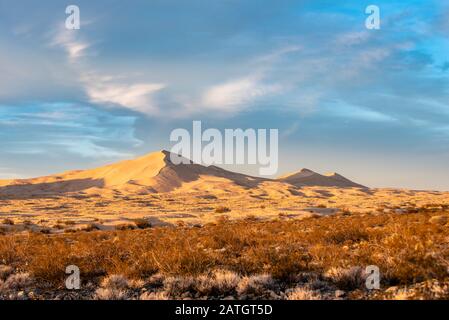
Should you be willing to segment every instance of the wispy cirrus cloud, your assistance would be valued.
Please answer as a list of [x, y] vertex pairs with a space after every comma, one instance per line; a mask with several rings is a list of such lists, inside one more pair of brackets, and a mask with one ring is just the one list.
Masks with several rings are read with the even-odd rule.
[[249, 107], [259, 99], [282, 92], [282, 86], [275, 84], [265, 84], [259, 76], [236, 79], [213, 86], [207, 89], [202, 98], [202, 104], [205, 109], [217, 109], [226, 112], [235, 112], [240, 110], [240, 109]]
[[77, 31], [63, 29], [56, 33], [50, 45], [62, 47], [66, 53], [70, 63], [75, 64], [79, 79], [88, 98], [89, 102], [100, 105], [113, 105], [133, 110], [145, 114], [156, 114], [158, 111], [153, 94], [167, 86], [161, 83], [137, 82], [132, 81], [121, 75], [116, 75], [110, 76], [95, 70], [91, 63], [84, 58], [87, 54], [88, 49], [92, 47], [91, 43], [85, 40], [80, 40]]
[[118, 105], [122, 107], [146, 114], [156, 114], [159, 110], [154, 98], [154, 94], [165, 88], [165, 84], [153, 83], [119, 83], [103, 82], [99, 81], [95, 78], [91, 78], [83, 83], [90, 102], [101, 105], [108, 104]]
[[[132, 156], [131, 152], [123, 150], [131, 146], [140, 147], [141, 141], [134, 137], [134, 127], [135, 117], [130, 116], [109, 114], [106, 110], [99, 110], [89, 105], [68, 103], [48, 103], [46, 104], [35, 104], [17, 107], [17, 106], [0, 105], [0, 123], [4, 130], [0, 132], [0, 145], [4, 150], [3, 155], [12, 154], [44, 154], [52, 150], [60, 154], [71, 154], [78, 157], [93, 158], [115, 158], [119, 159]], [[23, 134], [26, 130], [33, 131], [32, 135]]]
[[85, 55], [87, 51], [91, 46], [91, 44], [85, 40], [81, 40], [78, 32], [74, 30], [68, 30], [64, 28], [57, 28], [60, 29], [56, 33], [52, 38], [50, 45], [60, 47], [64, 49], [68, 57], [70, 62], [76, 62]]

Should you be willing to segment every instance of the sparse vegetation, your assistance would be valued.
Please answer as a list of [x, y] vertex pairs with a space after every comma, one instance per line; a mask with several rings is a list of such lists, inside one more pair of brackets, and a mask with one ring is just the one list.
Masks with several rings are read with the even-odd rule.
[[2, 224], [9, 225], [13, 225], [15, 224], [13, 220], [8, 218], [6, 218], [2, 220]]
[[86, 226], [87, 227], [82, 228], [82, 231], [90, 232], [93, 231], [100, 230], [100, 228], [97, 224], [93, 223], [91, 223]]
[[115, 226], [115, 229], [121, 231], [129, 230], [133, 230], [136, 229], [136, 225], [134, 224], [127, 223], [123, 224], [119, 224]]
[[150, 228], [152, 227], [151, 223], [148, 220], [144, 219], [135, 219], [133, 220], [135, 224], [139, 229], [143, 229]]
[[[261, 221], [245, 220], [206, 224], [201, 229], [185, 226], [129, 230], [99, 231], [47, 235], [33, 232], [28, 236], [9, 234], [0, 236], [0, 256], [4, 265], [0, 269], [1, 282], [4, 289], [7, 278], [17, 274], [23, 274], [8, 282], [6, 292], [30, 284], [28, 278], [32, 278], [36, 287], [43, 283], [59, 287], [65, 278], [65, 266], [75, 263], [80, 269], [85, 280], [96, 284], [91, 291], [91, 299], [127, 299], [131, 298], [152, 299], [219, 297], [279, 299], [327, 299], [342, 296], [346, 298], [416, 298], [429, 297], [449, 298], [448, 264], [449, 248], [447, 244], [449, 229], [445, 217], [449, 216], [442, 208], [437, 211], [432, 208], [418, 208], [417, 213], [397, 214], [340, 214], [299, 221], [295, 220]], [[369, 292], [364, 288], [365, 279], [364, 268], [369, 265], [377, 265], [381, 272], [381, 286], [383, 291]], [[390, 287], [404, 288], [408, 288], [406, 294], [399, 290], [384, 290]], [[422, 284], [437, 281], [430, 289]], [[146, 292], [140, 291], [144, 285]], [[432, 291], [434, 286], [439, 292]], [[10, 283], [19, 283], [16, 287]]]
[[216, 208], [215, 211], [217, 213], [226, 213], [231, 211], [232, 210], [228, 207], [224, 206], [220, 206]]
[[287, 293], [287, 300], [321, 300], [322, 298], [320, 293], [321, 292], [312, 290], [307, 287], [302, 287], [300, 286], [293, 289]]
[[51, 233], [51, 229], [49, 228], [41, 228], [39, 232], [43, 234], [49, 234]]

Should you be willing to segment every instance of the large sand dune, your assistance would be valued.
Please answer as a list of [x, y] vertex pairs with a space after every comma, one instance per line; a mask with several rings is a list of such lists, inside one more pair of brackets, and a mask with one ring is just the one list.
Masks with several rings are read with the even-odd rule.
[[307, 169], [276, 179], [265, 179], [232, 172], [213, 166], [208, 167], [192, 163], [176, 165], [170, 161], [170, 152], [160, 151], [132, 160], [125, 161], [90, 170], [71, 171], [49, 176], [30, 179], [0, 181], [0, 230], [19, 232], [30, 230], [50, 230], [54, 232], [76, 230], [92, 224], [101, 229], [113, 229], [118, 225], [133, 224], [136, 219], [144, 219], [154, 225], [175, 225], [182, 222], [191, 225], [200, 225], [211, 222], [224, 215], [231, 219], [240, 219], [251, 216], [260, 219], [300, 219], [316, 215], [327, 215], [346, 210], [360, 213], [390, 211], [399, 212], [428, 204], [449, 204], [449, 193], [445, 192], [366, 188], [337, 174], [322, 175]]
[[170, 159], [170, 152], [163, 150], [163, 151], [151, 153], [133, 160], [124, 161], [94, 169], [86, 170], [71, 171], [54, 175], [30, 179], [6, 180], [0, 180], [0, 195], [19, 195], [26, 196], [47, 194], [57, 194], [81, 191], [97, 191], [101, 189], [114, 190], [132, 193], [153, 193], [168, 192], [178, 189], [185, 191], [189, 188], [207, 190], [242, 187], [247, 188], [255, 187], [261, 183], [284, 183], [296, 186], [326, 186], [349, 187], [364, 187], [336, 174], [329, 176], [325, 176], [306, 169], [281, 178], [277, 180], [265, 179], [232, 172], [215, 166], [205, 166], [193, 163], [175, 165]]

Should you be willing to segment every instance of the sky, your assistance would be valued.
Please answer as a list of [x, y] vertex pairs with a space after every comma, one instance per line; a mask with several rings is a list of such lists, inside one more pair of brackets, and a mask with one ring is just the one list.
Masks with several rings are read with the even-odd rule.
[[[131, 1], [101, 0], [46, 1], [0, 0], [0, 179], [24, 178], [55, 173], [67, 170], [91, 168], [171, 147], [170, 132], [177, 128], [191, 129], [193, 120], [201, 120], [204, 128], [279, 128], [279, 175], [305, 167], [320, 172], [336, 171], [357, 182], [372, 187], [397, 187], [415, 189], [449, 190], [449, 4], [433, 0], [393, 1], [389, 0], [311, 1], [218, 0], [214, 1], [135, 0]], [[81, 22], [79, 30], [67, 30], [65, 26], [67, 5], [79, 6]], [[367, 5], [377, 5], [380, 10], [380, 29], [366, 29]], [[257, 175], [255, 167], [234, 165], [228, 169]]]

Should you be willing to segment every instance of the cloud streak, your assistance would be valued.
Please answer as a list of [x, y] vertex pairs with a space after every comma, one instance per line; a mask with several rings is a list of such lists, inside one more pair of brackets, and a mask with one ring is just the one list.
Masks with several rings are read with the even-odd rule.
[[154, 98], [154, 94], [166, 87], [163, 83], [127, 83], [110, 80], [110, 78], [90, 73], [82, 76], [82, 81], [90, 102], [101, 105], [115, 105], [135, 111], [150, 115], [159, 113], [158, 107]]
[[217, 85], [213, 86], [207, 89], [202, 98], [202, 103], [205, 109], [213, 109], [225, 112], [235, 112], [252, 105], [259, 99], [282, 92], [283, 88], [279, 85], [271, 84], [264, 84], [259, 77], [247, 77], [245, 78], [236, 79]]
[[56, 34], [53, 38], [50, 44], [51, 46], [55, 46], [60, 47], [64, 49], [67, 55], [70, 62], [73, 63], [77, 62], [83, 57], [84, 57], [87, 51], [91, 46], [91, 44], [84, 40], [79, 40], [79, 32], [76, 30], [69, 30], [61, 28]]
[[[125, 82], [122, 75], [117, 75], [109, 76], [94, 70], [89, 62], [81, 59], [87, 55], [87, 50], [92, 47], [90, 43], [77, 39], [77, 31], [64, 29], [56, 34], [51, 44], [55, 46], [59, 46], [65, 50], [70, 63], [76, 65], [76, 70], [79, 76], [79, 80], [88, 98], [89, 102], [100, 105], [114, 105], [142, 113], [152, 115], [157, 113], [158, 109], [153, 95], [160, 90], [166, 88], [165, 84], [159, 83], [150, 83], [146, 82], [140, 83], [136, 83], [131, 81]], [[121, 82], [117, 81], [121, 78]]]

